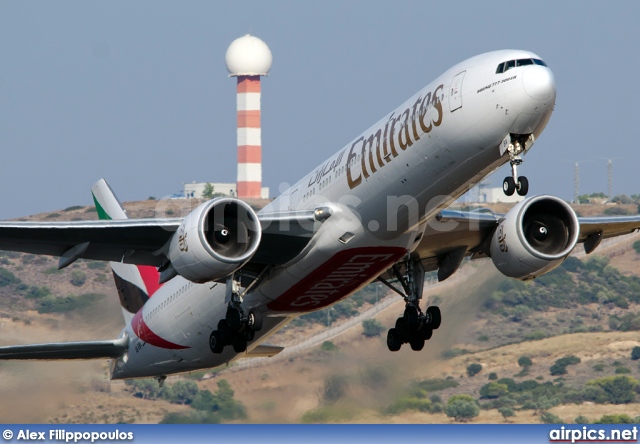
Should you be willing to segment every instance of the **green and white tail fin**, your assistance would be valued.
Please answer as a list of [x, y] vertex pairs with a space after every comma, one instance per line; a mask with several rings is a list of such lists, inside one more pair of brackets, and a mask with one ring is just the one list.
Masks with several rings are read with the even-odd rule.
[[[120, 263], [121, 262], [110, 262], [116, 286], [121, 303], [125, 322], [129, 324], [134, 315], [161, 286], [159, 282], [159, 273], [155, 267]], [[96, 209], [100, 220], [120, 220], [128, 218], [126, 212], [105, 179], [101, 179], [92, 186], [92, 193]]]

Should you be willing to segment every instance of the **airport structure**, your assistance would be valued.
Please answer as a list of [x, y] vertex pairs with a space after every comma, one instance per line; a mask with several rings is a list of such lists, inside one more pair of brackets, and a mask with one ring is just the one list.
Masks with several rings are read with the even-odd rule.
[[502, 187], [492, 187], [489, 180], [485, 180], [470, 189], [461, 199], [461, 203], [516, 203], [521, 201], [525, 198], [515, 193], [511, 196], [507, 196], [505, 195]]
[[261, 138], [261, 86], [260, 77], [268, 75], [272, 61], [271, 52], [266, 44], [258, 38], [248, 34], [233, 41], [227, 50], [225, 58], [229, 76], [237, 78], [237, 148], [238, 152], [237, 179], [237, 198], [258, 198], [263, 197], [262, 186], [262, 161]]
[[260, 198], [265, 199], [269, 198], [269, 187], [262, 187], [261, 113], [261, 87], [260, 76], [267, 76], [271, 67], [272, 57], [269, 47], [260, 39], [248, 34], [233, 41], [227, 50], [225, 57], [226, 64], [230, 77], [237, 77], [237, 183], [213, 183], [201, 182], [185, 183], [182, 197], [189, 198], [202, 198], [208, 184], [212, 186], [216, 196], [222, 195], [245, 199]]

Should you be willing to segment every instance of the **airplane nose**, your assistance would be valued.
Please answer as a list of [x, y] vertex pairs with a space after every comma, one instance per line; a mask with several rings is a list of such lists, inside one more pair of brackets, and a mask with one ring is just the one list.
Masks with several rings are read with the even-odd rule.
[[534, 66], [524, 70], [522, 83], [525, 91], [531, 98], [543, 100], [551, 97], [556, 92], [554, 76], [549, 68]]

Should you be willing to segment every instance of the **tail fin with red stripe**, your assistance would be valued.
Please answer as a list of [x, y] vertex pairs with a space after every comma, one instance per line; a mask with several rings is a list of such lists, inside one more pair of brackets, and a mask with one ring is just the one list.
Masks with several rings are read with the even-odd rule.
[[[159, 280], [159, 273], [155, 267], [111, 262], [111, 267], [126, 323], [130, 323], [133, 316], [160, 287]], [[93, 199], [100, 219], [107, 220], [127, 219], [126, 212], [108, 184], [104, 179], [101, 179], [92, 186]]]

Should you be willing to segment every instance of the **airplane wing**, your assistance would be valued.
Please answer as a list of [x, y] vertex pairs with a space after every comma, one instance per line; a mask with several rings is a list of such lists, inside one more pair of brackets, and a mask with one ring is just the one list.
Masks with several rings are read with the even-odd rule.
[[[52, 222], [40, 222], [18, 221], [0, 222], [0, 250], [49, 255], [61, 257], [60, 266], [65, 266], [80, 258], [157, 266], [165, 264], [164, 247], [178, 228], [182, 219], [140, 219]], [[464, 212], [443, 210], [427, 227], [412, 256], [421, 258], [426, 271], [439, 270], [439, 279], [444, 280], [454, 272], [463, 258], [470, 255], [474, 258], [486, 257], [485, 246], [503, 216], [489, 211], [478, 211]], [[259, 269], [265, 265], [278, 265], [288, 262], [304, 249], [313, 235], [312, 227], [316, 216], [314, 210], [293, 212], [258, 214], [262, 229], [262, 240], [256, 254], [245, 267]], [[635, 216], [579, 218], [580, 226], [579, 242], [583, 242], [588, 253], [594, 250], [602, 239], [630, 233], [640, 228], [640, 215]]]
[[[473, 259], [486, 257], [486, 246], [504, 215], [496, 214], [489, 211], [484, 212], [480, 211], [464, 212], [444, 210], [437, 216], [436, 220], [428, 225], [417, 248], [413, 251], [412, 255], [421, 259], [426, 271], [438, 270], [438, 280], [444, 280], [452, 274], [464, 257], [469, 256]], [[577, 218], [580, 224], [580, 233], [577, 241], [583, 244], [586, 252], [591, 253], [599, 244], [602, 239], [628, 234], [640, 229], [640, 215], [633, 216]]]
[[87, 359], [116, 358], [124, 354], [128, 350], [129, 338], [124, 336], [115, 340], [55, 343], [37, 344], [10, 346], [0, 347], [0, 360], [50, 360], [73, 359]]
[[[161, 266], [167, 260], [162, 251], [180, 225], [182, 218], [172, 219], [137, 219], [52, 222], [10, 221], [0, 223], [0, 250], [21, 252], [42, 255], [57, 256], [61, 258], [59, 266], [63, 268], [79, 258], [127, 263], [141, 265]], [[262, 242], [250, 263], [255, 265], [282, 264], [292, 259], [306, 246], [313, 233], [308, 226], [314, 222], [314, 211], [303, 211], [259, 216], [262, 229]]]

